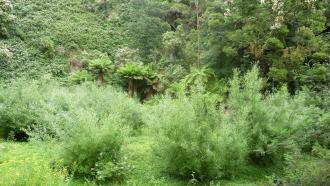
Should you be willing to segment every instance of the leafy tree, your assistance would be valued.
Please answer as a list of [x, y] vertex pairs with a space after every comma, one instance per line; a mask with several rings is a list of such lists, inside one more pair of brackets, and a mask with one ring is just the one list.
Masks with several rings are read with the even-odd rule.
[[285, 83], [289, 84], [289, 89], [292, 93], [299, 88], [300, 85], [309, 84], [301, 79], [300, 76], [306, 76], [307, 69], [317, 69], [314, 64], [319, 64], [326, 67], [330, 60], [320, 56], [329, 56], [329, 45], [324, 36], [317, 36], [324, 30], [326, 23], [326, 15], [327, 1], [305, 1], [301, 0], [295, 1], [289, 0], [267, 1], [248, 1], [238, 0], [236, 1], [223, 1], [225, 2], [214, 1], [205, 14], [207, 17], [208, 30], [210, 35], [208, 44], [207, 55], [208, 60], [221, 75], [228, 75], [233, 67], [238, 67], [245, 69], [255, 62], [258, 62], [263, 75], [269, 78], [269, 88], [274, 87], [278, 87]]
[[122, 14], [122, 20], [125, 20], [125, 25], [128, 29], [128, 34], [131, 41], [130, 44], [131, 48], [135, 48], [139, 49], [139, 54], [144, 62], [151, 62], [150, 56], [154, 53], [152, 52], [162, 47], [162, 34], [169, 30], [170, 30], [170, 26], [161, 19], [165, 16], [165, 12], [166, 6], [162, 3], [157, 1], [139, 0], [136, 1], [131, 1], [128, 3], [124, 3], [126, 11]]
[[131, 45], [135, 48], [139, 48], [140, 54], [142, 58], [142, 59], [147, 60], [150, 55], [152, 54], [152, 50], [161, 47], [162, 34], [163, 34], [165, 30], [160, 19], [158, 18], [145, 16], [140, 18], [135, 22], [131, 23], [129, 23], [129, 31], [130, 35], [133, 39], [133, 44]]
[[169, 58], [172, 62], [176, 62], [177, 57], [180, 51], [182, 50], [183, 44], [182, 38], [177, 33], [177, 32], [170, 31], [163, 34], [163, 42], [164, 48], [166, 52], [169, 56]]

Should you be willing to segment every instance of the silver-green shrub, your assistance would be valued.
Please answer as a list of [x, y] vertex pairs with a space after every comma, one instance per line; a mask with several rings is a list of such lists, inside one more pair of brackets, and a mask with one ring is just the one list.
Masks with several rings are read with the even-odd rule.
[[227, 114], [217, 108], [217, 103], [206, 100], [207, 98], [200, 93], [196, 93], [189, 97], [180, 97], [174, 100], [169, 98], [166, 98], [153, 108], [152, 117], [148, 120], [150, 125], [156, 126], [156, 139], [155, 154], [159, 159], [159, 161], [164, 171], [172, 175], [183, 178], [188, 179], [208, 180], [223, 177], [229, 178], [238, 174], [241, 169], [246, 163], [245, 158], [247, 155], [247, 145], [246, 141], [241, 134], [238, 127], [229, 122]]
[[139, 130], [143, 125], [141, 109], [139, 102], [130, 98], [125, 94], [110, 87], [100, 88], [93, 84], [85, 84], [77, 86], [65, 87], [51, 80], [32, 81], [24, 80], [20, 80], [11, 84], [1, 87], [0, 96], [0, 131], [1, 137], [8, 137], [9, 133], [14, 134], [14, 138], [19, 133], [28, 133], [30, 139], [36, 139], [43, 140], [51, 138], [60, 139], [70, 128], [76, 124], [79, 114], [85, 112], [90, 113], [94, 113], [99, 120], [102, 120], [110, 115], [116, 115], [119, 119], [116, 125], [129, 128], [133, 131]]
[[262, 94], [263, 81], [259, 76], [258, 69], [255, 67], [244, 75], [235, 72], [229, 87], [229, 96], [225, 103], [220, 103], [213, 101], [203, 91], [189, 96], [180, 96], [176, 99], [164, 98], [158, 105], [152, 106], [152, 111], [147, 120], [150, 126], [154, 126], [157, 131], [155, 141], [155, 153], [162, 165], [164, 171], [172, 175], [190, 179], [207, 180], [221, 178], [229, 178], [238, 174], [248, 164], [254, 164], [266, 166], [285, 164], [285, 156], [290, 154], [299, 153], [300, 149], [299, 143], [296, 139], [296, 134], [302, 129], [317, 122], [316, 118], [319, 114], [317, 108], [306, 104], [308, 98], [304, 91], [295, 96], [291, 96], [285, 88], [273, 93]]
[[121, 120], [117, 115], [110, 115], [107, 117], [100, 120], [95, 113], [81, 112], [77, 118], [76, 123], [62, 139], [61, 150], [59, 157], [59, 161], [69, 172], [72, 175], [76, 178], [94, 179], [98, 182], [108, 182], [113, 181], [120, 182], [124, 180], [128, 174], [131, 168], [128, 163], [126, 158], [122, 152], [121, 149], [124, 143], [126, 134], [124, 130], [117, 125]]

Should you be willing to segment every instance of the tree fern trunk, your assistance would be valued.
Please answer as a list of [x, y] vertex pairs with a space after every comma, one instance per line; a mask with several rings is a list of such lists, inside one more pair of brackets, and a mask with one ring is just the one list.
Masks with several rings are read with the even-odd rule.
[[104, 74], [103, 73], [99, 73], [97, 76], [97, 82], [99, 87], [103, 87], [104, 85]]

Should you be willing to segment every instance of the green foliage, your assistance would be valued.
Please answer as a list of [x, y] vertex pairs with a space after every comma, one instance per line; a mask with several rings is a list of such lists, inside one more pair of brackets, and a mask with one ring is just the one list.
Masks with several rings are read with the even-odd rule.
[[40, 109], [40, 105], [42, 105], [44, 100], [43, 99], [42, 91], [38, 85], [34, 82], [30, 82], [29, 85], [22, 83], [16, 83], [11, 85], [9, 89], [2, 87], [0, 98], [0, 107], [1, 111], [0, 122], [0, 131], [1, 137], [8, 138], [12, 134], [14, 138], [18, 138], [20, 140], [25, 140], [24, 130], [33, 125], [37, 123], [42, 123], [43, 121], [40, 115], [42, 111]]
[[277, 183], [285, 186], [294, 185], [306, 185], [314, 186], [329, 185], [330, 181], [329, 176], [330, 155], [330, 151], [319, 146], [315, 146], [313, 152], [314, 150], [314, 156], [301, 157], [293, 156], [287, 156], [288, 164], [287, 168], [285, 170], [285, 174], [283, 178], [276, 181]]
[[11, 51], [9, 50], [8, 49], [5, 45], [0, 45], [0, 63], [5, 63], [10, 62], [11, 58], [12, 60], [13, 55]]
[[[117, 72], [118, 72], [119, 75], [127, 80], [127, 85], [128, 91], [130, 96], [137, 96], [138, 94], [138, 88], [140, 91], [140, 95], [142, 91], [158, 82], [157, 77], [149, 66], [145, 65], [142, 64], [144, 63], [136, 62], [131, 62], [129, 63], [128, 63], [124, 66], [119, 68]], [[153, 86], [151, 89], [150, 88], [148, 89], [153, 90]]]
[[183, 41], [181, 37], [182, 35], [180, 31], [175, 32], [171, 31], [169, 31], [163, 34], [163, 41], [162, 39], [163, 46], [171, 61], [176, 62], [176, 59], [180, 53], [183, 49]]
[[[67, 81], [68, 72], [67, 68], [68, 61], [84, 51], [90, 52], [96, 50], [104, 53], [112, 55], [114, 51], [130, 42], [126, 35], [123, 26], [117, 25], [108, 21], [98, 14], [86, 10], [83, 4], [83, 0], [79, 0], [67, 1], [63, 0], [41, 3], [37, 0], [27, 2], [23, 1], [11, 1], [14, 8], [12, 12], [16, 17], [12, 36], [5, 40], [6, 48], [13, 53], [12, 59], [13, 63], [9, 65], [1, 65], [1, 79], [9, 80], [18, 77], [40, 78], [46, 73], [52, 74], [55, 78], [63, 81]], [[45, 54], [41, 49], [45, 47], [49, 52], [45, 51]], [[42, 47], [42, 40], [46, 41]], [[90, 59], [102, 58], [98, 56]]]
[[325, 112], [322, 116], [314, 115], [315, 120], [317, 121], [310, 125], [301, 128], [296, 132], [294, 137], [303, 151], [303, 152], [311, 153], [315, 145], [319, 145], [324, 148], [326, 149], [330, 149], [330, 137], [329, 139], [330, 133], [330, 114]]
[[8, 143], [0, 142], [1, 155], [0, 156], [0, 171], [1, 181], [0, 185], [19, 185], [23, 186], [28, 185], [42, 185], [59, 186], [63, 186], [67, 185], [70, 179], [68, 173], [65, 169], [54, 169], [50, 166], [51, 156], [48, 150], [46, 145], [41, 145], [37, 148], [32, 144], [19, 144], [11, 142]]
[[253, 68], [251, 72], [247, 73], [244, 77], [240, 78], [236, 72], [235, 75], [232, 81], [231, 80], [230, 96], [228, 101], [229, 107], [232, 111], [234, 121], [238, 122], [248, 141], [250, 159], [257, 164], [269, 165], [270, 164], [279, 164], [284, 161], [284, 155], [288, 153], [292, 153], [297, 151], [297, 142], [291, 139], [294, 135], [296, 131], [314, 123], [313, 116], [317, 116], [318, 109], [310, 106], [306, 106], [307, 98], [306, 94], [302, 93], [294, 97], [291, 97], [285, 88], [275, 93], [268, 95], [265, 97], [261, 94], [262, 80], [258, 78], [258, 72], [256, 68]]
[[267, 39], [263, 47], [265, 49], [263, 50], [276, 52], [284, 48], [284, 46], [282, 42], [279, 39], [275, 38], [271, 38]]
[[186, 89], [194, 88], [201, 85], [205, 87], [206, 88], [212, 86], [211, 84], [215, 82], [216, 81], [216, 77], [215, 74], [212, 69], [211, 70], [208, 66], [204, 66], [199, 68], [193, 67], [191, 68], [191, 72], [185, 77], [183, 78], [181, 83], [186, 87]]
[[168, 98], [163, 100], [152, 110], [153, 118], [149, 121], [151, 125], [155, 126], [157, 130], [155, 138], [157, 143], [155, 149], [155, 154], [164, 171], [175, 176], [187, 179], [195, 179], [203, 181], [219, 178], [229, 178], [238, 174], [246, 163], [245, 158], [247, 155], [247, 148], [246, 141], [241, 135], [238, 128], [227, 120], [226, 114], [216, 109], [217, 103], [210, 100], [199, 93], [195, 93], [190, 98], [184, 97], [180, 97], [176, 100], [172, 100]]
[[10, 0], [1, 0], [0, 3], [0, 13], [1, 11], [0, 18], [0, 38], [4, 38], [8, 37], [10, 32], [9, 31], [10, 26], [13, 22], [15, 17], [14, 18], [13, 11], [13, 6]]
[[118, 73], [125, 78], [138, 80], [142, 80], [145, 78], [149, 76], [149, 68], [141, 63], [134, 63], [132, 62], [127, 64], [118, 70]]
[[2, 87], [0, 93], [0, 107], [1, 111], [0, 118], [0, 124], [1, 137], [7, 138], [13, 133], [13, 137], [22, 140], [28, 138], [45, 140], [51, 138], [58, 138], [78, 121], [78, 114], [83, 111], [87, 113], [95, 113], [99, 119], [105, 118], [110, 115], [117, 115], [120, 119], [119, 125], [130, 128], [132, 131], [140, 129], [143, 124], [141, 113], [136, 102], [128, 98], [122, 93], [113, 90], [109, 87], [100, 90], [95, 86], [87, 84], [82, 85], [68, 89], [59, 85], [53, 81], [30, 82], [24, 81], [14, 83], [9, 87]]
[[[316, 79], [311, 83], [299, 77], [312, 78], [314, 77], [307, 72], [314, 69], [313, 63], [327, 68], [329, 61], [326, 56], [329, 56], [329, 42], [327, 37], [318, 36], [325, 28], [326, 22], [326, 15], [325, 11], [328, 4], [328, 0], [316, 1], [299, 1], [283, 0], [279, 1], [252, 1], [248, 3], [243, 1], [225, 2], [211, 1], [205, 14], [207, 21], [207, 46], [205, 54], [208, 63], [214, 64], [214, 68], [221, 72], [225, 69], [231, 69], [236, 66], [245, 70], [250, 67], [253, 61], [258, 61], [263, 76], [269, 79], [267, 89], [279, 88], [287, 82], [290, 93], [294, 93], [300, 86], [313, 84], [314, 91], [319, 91], [324, 84], [330, 80], [327, 78], [322, 82]], [[327, 55], [319, 55], [322, 50]]]
[[265, 166], [275, 166], [284, 167], [286, 154], [300, 153], [301, 142], [296, 135], [305, 128], [316, 124], [319, 116], [319, 109], [306, 105], [307, 98], [304, 92], [294, 97], [290, 96], [285, 88], [274, 93], [264, 96], [260, 93], [264, 82], [259, 77], [258, 69], [255, 67], [244, 76], [240, 76], [237, 71], [230, 83], [229, 96], [226, 105], [221, 105], [210, 96], [206, 94], [197, 94], [193, 92], [189, 97], [179, 95], [178, 99], [171, 100], [167, 99], [159, 102], [152, 111], [153, 116], [149, 123], [157, 127], [157, 144], [155, 153], [164, 165], [164, 171], [179, 177], [203, 180], [235, 176], [247, 163]]
[[127, 3], [124, 2], [126, 9], [122, 16], [122, 20], [126, 20], [125, 24], [128, 30], [128, 35], [132, 42], [130, 44], [131, 48], [138, 48], [141, 57], [144, 62], [151, 62], [151, 56], [153, 53], [153, 51], [159, 49], [162, 45], [162, 36], [165, 32], [169, 30], [168, 24], [161, 19], [164, 15], [164, 7], [162, 3], [155, 1], [150, 1], [142, 0], [138, 2], [131, 1]]
[[174, 84], [172, 83], [178, 82], [186, 76], [188, 72], [187, 71], [183, 66], [176, 64], [169, 64], [164, 66], [162, 73], [161, 71], [162, 75], [163, 76], [160, 76], [161, 81], [164, 85], [166, 88], [171, 86]]
[[47, 57], [52, 58], [55, 56], [55, 45], [52, 39], [48, 37], [43, 37], [45, 38], [41, 38], [40, 43], [40, 44], [39, 48], [41, 52], [47, 56]]
[[105, 59], [95, 59], [91, 61], [90, 61], [89, 65], [89, 69], [96, 74], [96, 78], [99, 84], [99, 86], [103, 86], [105, 79], [104, 81], [104, 77], [106, 74], [111, 68], [112, 61], [109, 60], [104, 58]]
[[106, 59], [94, 59], [96, 60], [92, 60], [89, 64], [89, 66], [90, 70], [98, 74], [102, 73], [106, 73], [111, 67], [112, 62], [110, 60]]
[[[20, 159], [21, 152], [0, 145], [0, 182], [8, 185], [65, 185], [68, 174], [65, 169], [57, 170], [57, 162], [79, 180], [71, 185], [80, 185], [83, 180], [92, 180], [102, 185], [129, 180], [125, 185], [184, 185], [189, 178], [192, 185], [200, 181], [214, 180], [208, 185], [265, 185], [263, 176], [273, 174], [280, 185], [328, 185], [330, 134], [329, 96], [330, 76], [329, 0], [310, 1], [296, 0], [265, 1], [255, 0], [250, 1], [242, 0], [229, 1], [209, 0], [70, 0], [42, 1], [38, 0], [22, 1], [0, 0], [0, 137], [7, 139], [37, 141], [53, 140], [61, 146], [58, 161], [53, 162], [54, 170], [49, 168], [49, 159], [40, 161], [38, 166], [30, 162], [39, 162], [31, 158]], [[127, 88], [130, 96], [139, 96], [141, 102], [148, 100], [157, 93], [169, 93], [173, 98], [160, 95], [143, 105], [119, 91], [107, 85], [108, 82]], [[164, 172], [183, 179], [179, 181], [163, 174]], [[88, 81], [93, 80], [92, 73], [102, 88]], [[131, 163], [137, 167], [133, 170], [136, 174], [131, 174]], [[234, 67], [247, 74], [242, 75], [237, 71], [233, 72]], [[9, 163], [9, 156], [18, 157]], [[236, 178], [230, 182], [222, 179]], [[149, 139], [152, 131], [155, 138]], [[249, 70], [256, 63], [260, 70], [255, 67]], [[227, 83], [233, 73], [233, 78]], [[94, 184], [88, 181], [86, 185]], [[15, 170], [21, 175], [17, 176]]]
[[133, 61], [141, 61], [139, 54], [137, 49], [133, 49], [126, 47], [118, 49], [115, 55], [115, 64], [120, 67], [125, 65]]
[[85, 70], [81, 70], [79, 71], [73, 72], [69, 77], [69, 82], [73, 83], [74, 84], [80, 84], [84, 82], [89, 81], [93, 79], [91, 74], [87, 71]]
[[77, 123], [63, 139], [62, 149], [60, 159], [63, 160], [63, 166], [76, 177], [91, 179], [94, 179], [101, 182], [118, 181], [123, 181], [128, 173], [130, 168], [121, 152], [121, 148], [123, 144], [124, 135], [116, 124], [120, 122], [120, 118], [114, 115], [104, 118], [100, 122], [96, 115], [91, 113], [92, 114], [83, 113], [78, 119]]

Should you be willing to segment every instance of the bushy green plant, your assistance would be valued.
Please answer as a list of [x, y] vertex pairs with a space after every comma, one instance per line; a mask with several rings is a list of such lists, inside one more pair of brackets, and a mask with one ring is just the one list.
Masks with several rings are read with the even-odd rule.
[[258, 76], [258, 69], [254, 67], [252, 70], [242, 77], [239, 77], [238, 73], [235, 73], [235, 75], [231, 82], [230, 94], [228, 102], [230, 112], [233, 122], [234, 122], [241, 126], [241, 131], [244, 131], [249, 147], [249, 157], [254, 163], [268, 165], [275, 163], [279, 164], [284, 161], [284, 155], [298, 150], [297, 141], [292, 139], [296, 131], [313, 123], [314, 121], [312, 116], [317, 112], [316, 108], [305, 105], [307, 99], [306, 94], [302, 93], [294, 97], [291, 97], [285, 88], [274, 93], [263, 96], [261, 93], [263, 82]]
[[167, 99], [160, 101], [159, 105], [155, 107], [152, 113], [154, 118], [149, 121], [151, 125], [155, 125], [157, 129], [156, 140], [155, 154], [159, 159], [164, 171], [175, 176], [187, 179], [207, 180], [219, 178], [229, 178], [236, 175], [245, 165], [245, 159], [247, 152], [246, 140], [241, 135], [237, 126], [228, 122], [227, 117], [223, 112], [216, 109], [216, 103], [208, 101], [202, 94], [192, 94], [191, 98], [184, 97], [180, 97], [176, 100]]
[[133, 63], [135, 62], [133, 62], [126, 64], [126, 65], [118, 70], [119, 74], [126, 78], [139, 79], [143, 79], [148, 73], [148, 68], [141, 63], [139, 62]]
[[138, 53], [139, 51], [137, 49], [133, 49], [126, 47], [125, 47], [117, 50], [115, 54], [115, 64], [117, 67], [121, 67], [132, 61], [141, 61], [141, 58]]
[[307, 186], [330, 186], [330, 149], [325, 149], [318, 145], [313, 147], [313, 156], [303, 156], [291, 155], [286, 157], [287, 161], [287, 166], [284, 170], [285, 175], [281, 178], [277, 178], [276, 185], [280, 184], [284, 186], [298, 185]]
[[56, 92], [47, 100], [47, 107], [55, 111], [46, 116], [44, 116], [50, 120], [51, 129], [56, 131], [57, 136], [61, 136], [63, 132], [64, 132], [73, 125], [75, 125], [77, 120], [79, 120], [80, 112], [93, 113], [101, 121], [110, 116], [115, 116], [119, 118], [116, 124], [118, 126], [129, 128], [132, 133], [141, 129], [144, 124], [142, 120], [142, 112], [139, 104], [135, 100], [131, 99], [125, 94], [117, 90], [107, 86], [102, 89], [100, 89], [96, 86], [92, 84], [82, 84], [71, 89], [61, 88]]
[[114, 114], [119, 117], [117, 125], [129, 128], [133, 130], [139, 130], [144, 123], [142, 120], [142, 112], [139, 105], [135, 100], [128, 98], [125, 94], [110, 87], [105, 87], [104, 89], [100, 89], [95, 85], [87, 83], [69, 88], [61, 86], [57, 83], [51, 80], [32, 81], [21, 80], [6, 87], [1, 87], [0, 96], [0, 124], [1, 137], [7, 138], [11, 132], [18, 138], [18, 134], [22, 134], [26, 139], [28, 131], [29, 136], [36, 139], [58, 138], [75, 124], [79, 113], [85, 111], [88, 113], [94, 113], [100, 120]]
[[124, 134], [116, 124], [120, 122], [120, 118], [114, 114], [100, 120], [94, 113], [82, 113], [78, 118], [76, 125], [73, 127], [63, 139], [63, 148], [60, 157], [63, 161], [63, 166], [65, 167], [76, 177], [92, 179], [102, 182], [115, 181], [122, 181], [128, 173], [130, 167], [127, 163], [125, 158], [121, 152], [121, 148], [124, 142]]
[[[313, 124], [302, 127], [298, 130], [296, 132], [294, 136], [295, 141], [296, 140], [303, 151], [308, 153], [312, 152], [314, 146], [316, 145], [320, 145], [324, 148], [330, 149], [330, 114], [327, 112], [321, 115], [317, 114], [312, 115], [312, 116], [314, 120]], [[323, 111], [318, 111], [321, 112]]]
[[27, 137], [24, 133], [24, 130], [29, 126], [31, 126], [37, 123], [41, 123], [40, 114], [41, 110], [39, 110], [43, 100], [40, 88], [35, 82], [29, 82], [29, 85], [22, 83], [15, 83], [10, 85], [10, 88], [1, 88], [0, 97], [0, 108], [1, 112], [0, 117], [0, 131], [1, 137], [8, 138], [10, 133], [15, 137], [23, 140]]
[[40, 39], [39, 48], [41, 52], [47, 56], [47, 57], [52, 58], [55, 56], [55, 45], [53, 40], [49, 37], [44, 37]]
[[285, 88], [273, 93], [263, 95], [261, 91], [263, 86], [263, 81], [259, 76], [258, 70], [256, 67], [242, 76], [235, 72], [229, 88], [230, 95], [225, 106], [221, 105], [207, 94], [193, 94], [189, 96], [180, 96], [175, 100], [160, 101], [158, 106], [155, 106], [153, 120], [147, 120], [152, 124], [158, 126], [156, 153], [164, 163], [164, 170], [174, 175], [192, 179], [191, 175], [200, 180], [234, 176], [243, 167], [247, 160], [252, 164], [268, 166], [275, 165], [284, 167], [286, 161], [285, 157], [289, 154], [299, 153], [301, 145], [296, 138], [298, 132], [307, 126], [314, 125], [317, 120], [319, 110], [306, 104], [307, 96], [304, 92], [292, 97]]
[[267, 39], [263, 47], [264, 50], [268, 51], [272, 51], [277, 52], [282, 49], [284, 48], [284, 47], [283, 43], [278, 39], [273, 37], [268, 39]]
[[88, 71], [84, 70], [80, 70], [80, 71], [73, 72], [69, 77], [69, 82], [73, 83], [74, 84], [80, 84], [86, 81], [88, 81], [92, 80], [92, 76], [91, 75]]

